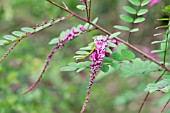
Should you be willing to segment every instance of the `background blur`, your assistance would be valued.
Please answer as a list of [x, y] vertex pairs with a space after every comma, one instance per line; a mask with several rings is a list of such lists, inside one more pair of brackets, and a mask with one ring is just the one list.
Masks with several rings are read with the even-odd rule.
[[[56, 53], [41, 80], [34, 90], [26, 95], [22, 95], [22, 92], [25, 91], [38, 76], [42, 68], [47, 55], [53, 47], [47, 43], [54, 37], [59, 36], [60, 32], [80, 23], [84, 24], [83, 22], [75, 18], [71, 18], [54, 26], [29, 37], [20, 42], [20, 43], [12, 52], [0, 65], [0, 113], [79, 113], [84, 102], [89, 80], [89, 70], [86, 70], [78, 74], [75, 72], [60, 72], [59, 70], [62, 66], [66, 66], [70, 62], [74, 61], [73, 57], [75, 51], [77, 51], [79, 47], [84, 47], [92, 40], [91, 36], [101, 34], [97, 31], [91, 32], [76, 39]], [[105, 75], [100, 74], [94, 84], [88, 104], [85, 113], [135, 113], [139, 106], [145, 94], [144, 89], [149, 81], [153, 81], [158, 75], [135, 78], [122, 78], [117, 75], [120, 72], [114, 71], [109, 74]], [[54, 17], [59, 17], [67, 15], [67, 13], [43, 0], [0, 0], [0, 37], [7, 34], [11, 34], [12, 31], [18, 30], [22, 27], [32, 27], [41, 22], [50, 20]], [[132, 36], [132, 43], [149, 54], [149, 51], [153, 49], [159, 48], [159, 45], [154, 46], [150, 44], [153, 40], [159, 40], [163, 38], [159, 37], [153, 37], [153, 33], [161, 32], [155, 29], [155, 27], [166, 23], [158, 22], [156, 19], [167, 16], [167, 15], [161, 12], [161, 9], [170, 4], [169, 0], [162, 0], [162, 2], [149, 8], [150, 12], [146, 15], [147, 19], [144, 23], [139, 25], [142, 30]], [[129, 4], [124, 0], [93, 0], [92, 18], [99, 17], [99, 25], [112, 32], [117, 31], [111, 26], [118, 24], [124, 24], [119, 18], [119, 14], [125, 13], [122, 9], [122, 5]], [[163, 104], [169, 95], [159, 96], [162, 94], [153, 94], [144, 108], [143, 113], [156, 113], [157, 111]], [[76, 9], [76, 5], [81, 3], [77, 0], [63, 0], [70, 9], [85, 17], [85, 12]], [[0, 55], [1, 57], [10, 46], [11, 45], [3, 47], [0, 47]], [[128, 33], [124, 32], [121, 37], [126, 38]], [[61, 3], [61, 0], [55, 0], [56, 2]]]

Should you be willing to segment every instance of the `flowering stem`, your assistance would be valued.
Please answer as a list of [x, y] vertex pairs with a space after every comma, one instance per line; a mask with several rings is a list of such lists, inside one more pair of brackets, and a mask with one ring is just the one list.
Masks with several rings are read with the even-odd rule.
[[[86, 19], [73, 12], [72, 11], [67, 9], [56, 3], [51, 0], [46, 0], [49, 2], [54, 5], [71, 14], [75, 17], [79, 19], [92, 25], [97, 29], [108, 35], [109, 35], [113, 34], [103, 28], [99, 26], [96, 24], [94, 24], [90, 21], [89, 21]], [[158, 61], [153, 58], [140, 50], [134, 46], [123, 40], [118, 37], [115, 37], [115, 39], [116, 39], [120, 42], [124, 43], [126, 45], [130, 48], [139, 53], [149, 60], [155, 63], [165, 69], [165, 70], [170, 72], [170, 69], [166, 66], [163, 64], [162, 64]]]
[[[20, 37], [16, 42], [15, 40], [15, 43], [9, 48], [5, 54], [1, 57], [0, 62], [1, 63], [8, 55], [16, 46], [22, 39], [36, 33], [41, 31], [49, 27], [53, 26], [53, 25], [65, 20], [73, 16], [72, 14], [67, 15], [69, 16], [65, 16], [60, 18], [56, 18], [49, 21], [50, 23], [51, 24], [47, 23], [48, 25], [44, 27], [41, 29], [37, 30], [34, 32], [30, 33], [26, 33], [26, 37], [25, 35]], [[34, 27], [35, 29], [38, 27]]]

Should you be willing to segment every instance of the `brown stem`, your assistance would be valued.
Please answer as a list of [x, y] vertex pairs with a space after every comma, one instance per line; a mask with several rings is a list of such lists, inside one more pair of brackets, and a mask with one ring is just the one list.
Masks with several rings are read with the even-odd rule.
[[[79, 19], [92, 25], [97, 29], [108, 35], [109, 35], [113, 34], [101, 27], [96, 24], [94, 24], [90, 21], [89, 21], [86, 19], [73, 12], [72, 11], [67, 9], [56, 3], [51, 0], [46, 0], [49, 2], [54, 5], [71, 14], [75, 17]], [[165, 70], [170, 72], [170, 69], [163, 64], [160, 63], [156, 60], [150, 56], [140, 50], [134, 46], [123, 40], [118, 37], [116, 37], [114, 38], [123, 43], [135, 51], [143, 55], [144, 57], [160, 66], [165, 69]]]
[[[150, 94], [148, 91], [147, 93], [138, 111], [138, 113], [141, 113], [141, 111], [144, 105]], [[166, 70], [164, 70], [162, 74], [160, 76], [155, 82], [156, 83], [161, 79], [164, 74], [165, 74]]]
[[[69, 18], [73, 16], [71, 13], [70, 15], [59, 18], [52, 19], [51, 21], [55, 20], [53, 21], [58, 20], [57, 22], [53, 23], [50, 24], [50, 25], [43, 28], [35, 32], [31, 33], [26, 33], [26, 37], [25, 35], [20, 37], [16, 42], [15, 40], [15, 43], [9, 48], [5, 54], [1, 57], [0, 62], [1, 63], [8, 55], [16, 46], [22, 39], [36, 33], [45, 29], [51, 26], [60, 22]], [[35, 28], [36, 28], [36, 27], [35, 26]]]
[[161, 111], [161, 113], [163, 113], [166, 107], [170, 101], [170, 98], [166, 103]]

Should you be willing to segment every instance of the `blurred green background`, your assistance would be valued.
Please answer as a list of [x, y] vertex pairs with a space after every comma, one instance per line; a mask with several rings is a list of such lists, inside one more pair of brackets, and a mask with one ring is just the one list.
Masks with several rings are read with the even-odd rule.
[[[86, 70], [78, 74], [75, 72], [60, 72], [59, 69], [64, 66], [73, 61], [74, 52], [80, 48], [85, 46], [92, 41], [92, 36], [100, 34], [100, 32], [96, 31], [91, 32], [76, 39], [56, 53], [38, 85], [29, 93], [22, 96], [22, 92], [26, 90], [36, 79], [40, 73], [47, 55], [53, 47], [47, 43], [54, 37], [59, 36], [60, 32], [80, 23], [85, 24], [83, 22], [73, 17], [73, 18], [67, 20], [52, 27], [31, 36], [21, 41], [20, 43], [0, 65], [0, 113], [79, 113], [84, 102], [89, 80], [89, 70]], [[148, 82], [152, 81], [157, 77], [158, 73], [154, 73], [154, 76], [150, 76], [135, 78], [122, 78], [118, 76], [119, 72], [114, 72], [114, 71], [109, 74], [99, 76], [94, 84], [88, 104], [85, 113], [136, 113], [139, 106], [144, 95], [144, 89]], [[67, 15], [67, 13], [43, 0], [0, 0], [0, 37], [7, 34], [11, 34], [12, 31], [18, 30], [22, 27], [32, 27], [41, 22], [50, 20], [55, 17], [59, 17]], [[132, 43], [147, 53], [149, 50], [159, 48], [159, 45], [155, 46], [151, 45], [151, 41], [163, 39], [160, 37], [153, 37], [153, 34], [160, 31], [156, 31], [154, 27], [164, 24], [155, 20], [158, 18], [168, 16], [159, 10], [170, 3], [168, 0], [162, 0], [162, 3], [161, 3], [149, 8], [150, 12], [146, 15], [147, 19], [146, 22], [139, 25], [140, 28], [144, 28], [139, 33], [135, 33], [132, 37]], [[122, 9], [122, 5], [129, 4], [125, 1], [117, 0], [93, 0], [92, 18], [99, 17], [99, 25], [112, 32], [117, 31], [111, 26], [118, 24], [124, 24], [119, 18], [119, 14], [125, 13]], [[166, 95], [159, 100], [161, 94], [157, 93], [152, 95], [148, 102], [148, 106], [145, 106], [143, 113], [156, 113], [157, 111], [169, 95]], [[85, 12], [76, 9], [76, 5], [81, 3], [77, 0], [63, 0], [71, 10], [85, 17]], [[10, 46], [11, 45], [3, 47], [0, 47], [0, 55], [1, 57]], [[121, 37], [126, 39], [128, 34], [124, 32]], [[61, 0], [54, 0], [57, 2], [61, 4]]]

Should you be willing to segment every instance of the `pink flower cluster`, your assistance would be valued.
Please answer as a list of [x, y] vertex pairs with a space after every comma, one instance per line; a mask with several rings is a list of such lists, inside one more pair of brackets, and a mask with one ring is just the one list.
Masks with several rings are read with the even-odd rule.
[[80, 2], [85, 3], [87, 1], [85, 0], [80, 0]]
[[[96, 46], [95, 47], [94, 51], [93, 52], [90, 56], [90, 58], [89, 58], [92, 62], [90, 66], [90, 73], [91, 71], [89, 85], [86, 97], [86, 99], [83, 106], [81, 112], [79, 113], [83, 113], [86, 107], [86, 105], [88, 102], [88, 98], [89, 98], [93, 83], [97, 73], [100, 71], [101, 66], [103, 59], [103, 57], [110, 55], [111, 54], [108, 54], [105, 50], [106, 46], [107, 48], [108, 42], [110, 42], [116, 44], [118, 44], [117, 40], [113, 39], [111, 39], [109, 40], [107, 35], [106, 38], [101, 37], [103, 36], [99, 36], [94, 42]], [[109, 48], [113, 51], [114, 51], [114, 48]]]
[[152, 0], [149, 2], [149, 6], [152, 6], [159, 2], [161, 2], [161, 0]]

